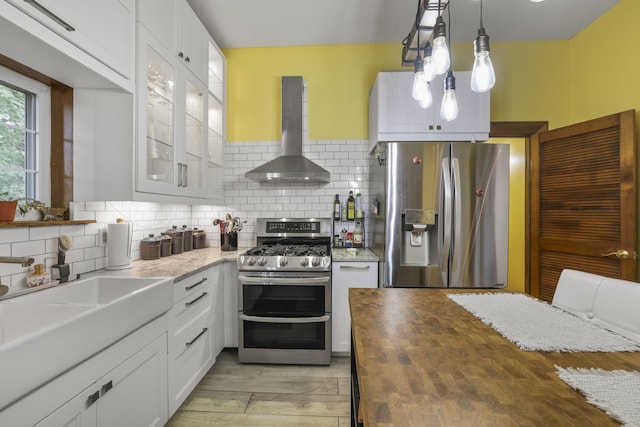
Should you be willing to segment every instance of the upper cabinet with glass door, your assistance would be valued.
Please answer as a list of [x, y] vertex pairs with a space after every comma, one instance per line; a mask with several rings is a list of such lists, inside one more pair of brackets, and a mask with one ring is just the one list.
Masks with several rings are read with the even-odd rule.
[[205, 196], [205, 166], [206, 154], [205, 137], [207, 88], [144, 28], [139, 28], [139, 37], [138, 66], [140, 71], [145, 70], [139, 77], [137, 110], [138, 122], [137, 155], [137, 173], [136, 190], [141, 192], [201, 198]]
[[210, 203], [224, 203], [223, 170], [224, 144], [225, 134], [225, 84], [226, 62], [225, 57], [213, 41], [209, 40], [208, 47], [208, 114], [207, 147], [208, 152], [207, 163], [207, 197]]

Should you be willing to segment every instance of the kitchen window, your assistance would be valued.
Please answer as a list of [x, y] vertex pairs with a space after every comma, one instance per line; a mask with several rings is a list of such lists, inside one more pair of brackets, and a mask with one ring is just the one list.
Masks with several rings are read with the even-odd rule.
[[8, 192], [10, 198], [30, 197], [48, 203], [50, 191], [49, 177], [50, 133], [50, 91], [49, 86], [0, 66], [0, 193]]

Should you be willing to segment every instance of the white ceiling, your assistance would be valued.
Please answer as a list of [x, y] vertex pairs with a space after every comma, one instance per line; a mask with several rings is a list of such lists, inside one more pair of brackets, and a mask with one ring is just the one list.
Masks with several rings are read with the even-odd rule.
[[[415, 18], [418, 0], [188, 0], [218, 44], [222, 48], [363, 43], [400, 42], [406, 37]], [[565, 40], [573, 37], [620, 0], [547, 0], [537, 3], [527, 0], [483, 0], [484, 25], [492, 41]], [[479, 26], [479, 0], [451, 0], [451, 36], [454, 41], [474, 40]]]

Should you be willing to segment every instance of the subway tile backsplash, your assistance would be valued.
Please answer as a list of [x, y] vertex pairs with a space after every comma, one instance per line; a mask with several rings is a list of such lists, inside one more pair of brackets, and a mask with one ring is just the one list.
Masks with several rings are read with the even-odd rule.
[[[339, 194], [344, 202], [350, 190], [361, 193], [365, 210], [365, 230], [367, 229], [369, 214], [368, 167], [369, 157], [367, 139], [351, 140], [320, 140], [306, 141], [304, 149], [305, 156], [331, 172], [331, 182], [327, 184], [264, 184], [245, 179], [244, 173], [280, 155], [281, 141], [227, 143], [225, 147], [224, 180], [225, 206], [201, 204], [195, 205], [125, 201], [103, 201], [71, 202], [71, 218], [78, 220], [95, 219], [95, 224], [13, 228], [0, 228], [0, 256], [31, 256], [38, 263], [44, 264], [49, 272], [57, 260], [58, 236], [67, 234], [72, 240], [73, 247], [67, 252], [66, 260], [71, 266], [71, 277], [104, 268], [107, 264], [106, 247], [102, 241], [102, 234], [110, 223], [121, 217], [133, 224], [132, 255], [133, 260], [140, 258], [139, 243], [149, 234], [157, 235], [175, 225], [201, 228], [206, 232], [208, 246], [218, 247], [220, 243], [218, 226], [213, 226], [212, 219], [224, 218], [227, 213], [247, 221], [239, 236], [239, 247], [255, 246], [255, 219], [261, 217], [331, 217], [335, 194]], [[2, 283], [11, 286], [11, 292], [26, 287], [26, 276], [33, 271], [16, 264], [0, 264], [0, 278]], [[365, 233], [366, 242], [370, 241], [369, 235]]]

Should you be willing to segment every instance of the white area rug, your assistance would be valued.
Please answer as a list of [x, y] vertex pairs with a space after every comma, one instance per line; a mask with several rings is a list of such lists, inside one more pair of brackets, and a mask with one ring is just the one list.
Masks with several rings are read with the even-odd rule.
[[501, 293], [486, 293], [482, 294], [449, 294], [448, 297], [474, 315], [520, 348], [527, 351], [595, 352], [640, 351], [640, 345], [629, 339], [600, 327], [544, 302], [523, 294]]
[[630, 372], [621, 370], [609, 371], [594, 368], [590, 369], [580, 368], [563, 368], [556, 366], [558, 376], [570, 386], [584, 394], [588, 402], [603, 410], [612, 417], [626, 426], [640, 426], [640, 372], [634, 371]]

